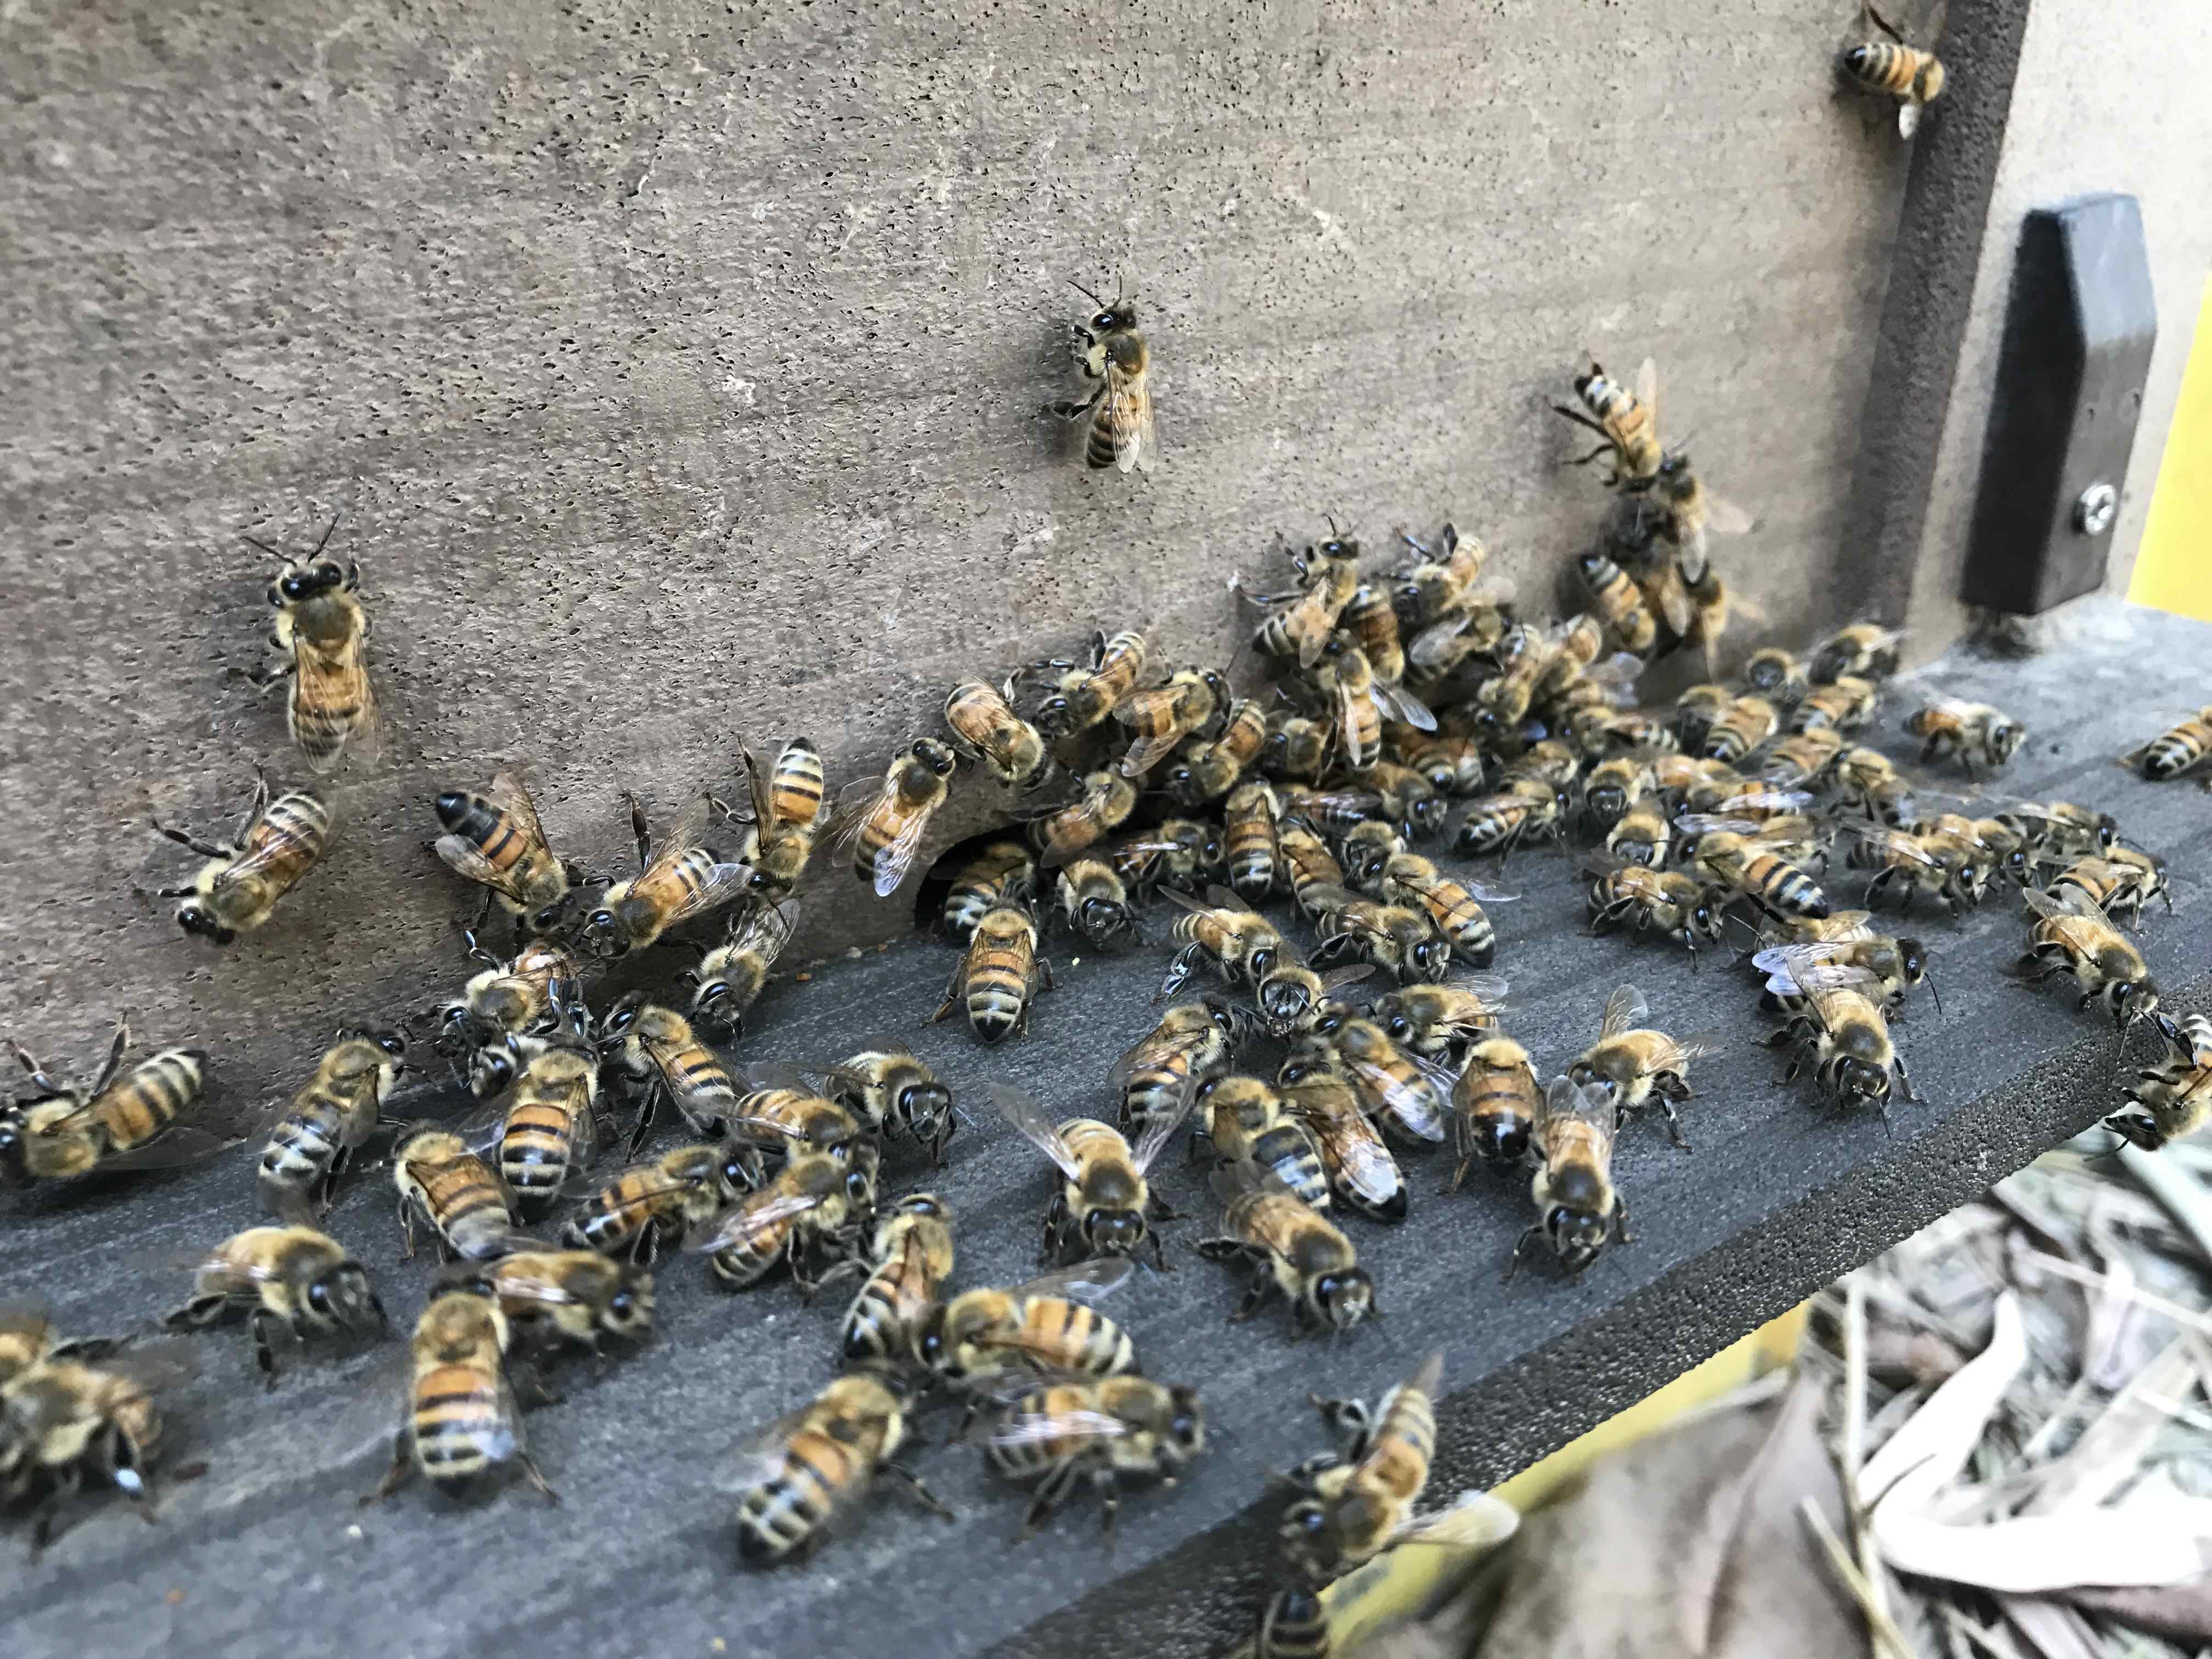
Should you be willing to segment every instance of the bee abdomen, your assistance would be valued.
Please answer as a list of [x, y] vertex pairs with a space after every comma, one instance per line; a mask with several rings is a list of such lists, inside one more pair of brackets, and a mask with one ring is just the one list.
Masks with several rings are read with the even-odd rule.
[[830, 1511], [835, 1494], [842, 1484], [857, 1477], [850, 1453], [818, 1435], [805, 1435], [788, 1448], [780, 1473], [747, 1492], [742, 1500], [738, 1522], [741, 1558], [769, 1561], [782, 1558], [805, 1544], [822, 1525]]
[[1899, 96], [1911, 90], [1917, 75], [1921, 53], [1890, 42], [1873, 42], [1858, 46], [1845, 57], [1847, 73], [1869, 88]]
[[104, 1118], [112, 1151], [127, 1151], [146, 1142], [162, 1131], [199, 1097], [205, 1079], [203, 1064], [195, 1051], [175, 1049], [160, 1052], [136, 1069], [105, 1109]]
[[431, 1371], [417, 1384], [413, 1419], [414, 1453], [425, 1477], [434, 1481], [464, 1481], [481, 1473], [491, 1462], [483, 1448], [499, 1425], [504, 1408], [497, 1377], [489, 1372], [467, 1367], [445, 1366]]
[[510, 1110], [501, 1142], [501, 1170], [519, 1200], [540, 1202], [551, 1200], [565, 1180], [572, 1158], [573, 1137], [569, 1115], [560, 1107], [539, 1103], [524, 1103]]
[[1305, 1132], [1286, 1124], [1263, 1133], [1253, 1146], [1253, 1162], [1271, 1172], [1309, 1206], [1318, 1211], [1329, 1207], [1330, 1195], [1325, 1169]]

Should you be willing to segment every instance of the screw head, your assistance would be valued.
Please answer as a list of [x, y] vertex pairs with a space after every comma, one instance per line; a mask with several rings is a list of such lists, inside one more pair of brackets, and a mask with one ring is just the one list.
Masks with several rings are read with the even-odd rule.
[[2075, 504], [2073, 517], [2076, 530], [2091, 537], [2101, 535], [2110, 529], [2117, 516], [2118, 492], [2112, 484], [2100, 481], [2085, 489]]

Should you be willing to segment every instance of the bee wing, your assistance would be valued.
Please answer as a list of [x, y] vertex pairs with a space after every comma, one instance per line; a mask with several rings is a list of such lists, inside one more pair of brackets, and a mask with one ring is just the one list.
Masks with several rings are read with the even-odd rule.
[[1027, 1092], [995, 1082], [986, 1088], [993, 1103], [1014, 1127], [1073, 1180], [1081, 1172], [1075, 1155], [1041, 1103]]
[[1837, 1025], [1836, 1000], [1840, 994], [1851, 993], [1866, 999], [1879, 1007], [1885, 994], [1878, 977], [1866, 969], [1838, 963], [1826, 962], [1807, 965], [1794, 975], [1820, 1024], [1832, 1030]]
[[1403, 687], [1376, 680], [1372, 684], [1371, 695], [1387, 718], [1394, 717], [1419, 731], [1431, 732], [1437, 729], [1436, 716], [1419, 697]]
[[1746, 533], [1753, 527], [1754, 521], [1752, 514], [1739, 504], [1707, 489], [1705, 492], [1705, 528], [1713, 533], [1733, 536]]
[[888, 779], [859, 781], [856, 787], [848, 787], [845, 797], [831, 811], [823, 830], [824, 842], [836, 858], [848, 857], [854, 839], [877, 809], [890, 795], [892, 787]]
[[760, 1200], [746, 1200], [692, 1229], [683, 1242], [683, 1250], [693, 1254], [711, 1254], [822, 1206], [828, 1195], [817, 1193], [783, 1193]]
[[729, 924], [728, 941], [738, 949], [759, 951], [773, 959], [787, 943], [795, 927], [798, 912], [796, 902], [787, 901], [777, 905], [752, 904], [737, 914]]
[[[1199, 1033], [1189, 1033], [1166, 1041], [1151, 1034], [1122, 1053], [1117, 1059], [1109, 1074], [1109, 1084], [1117, 1096], [1122, 1094], [1139, 1066], [1161, 1063], [1191, 1050], [1202, 1040]], [[1187, 1074], [1182, 1080], [1181, 1091], [1185, 1102], [1196, 1087], [1196, 1080]]]
[[1611, 1095], [1598, 1085], [1578, 1085], [1563, 1075], [1553, 1077], [1546, 1086], [1539, 1126], [1539, 1134], [1551, 1122], [1573, 1122], [1589, 1125], [1602, 1130], [1608, 1142], [1615, 1128], [1619, 1115]]
[[878, 851], [874, 864], [873, 890], [877, 898], [886, 898], [896, 891], [912, 866], [934, 808], [911, 814], [890, 842]]
[[1517, 890], [1492, 886], [1476, 880], [1468, 879], [1461, 884], [1468, 895], [1481, 903], [1498, 903], [1516, 902], [1522, 896]]
[[[1097, 1439], [1117, 1437], [1131, 1432], [1133, 1425], [1110, 1414], [1081, 1407], [1053, 1412], [1010, 1410], [988, 1437], [991, 1444], [998, 1446], [1021, 1446], [1073, 1437]], [[1023, 1379], [1026, 1388], [1034, 1389], [1037, 1379]]]
[[1674, 1041], [1680, 1064], [1686, 1064], [1697, 1060], [1711, 1057], [1725, 1052], [1728, 1046], [1724, 1033], [1716, 1028], [1705, 1028]]
[[1873, 846], [1931, 868], [1941, 868], [1941, 861], [1930, 855], [1917, 839], [1908, 835], [1869, 823], [1850, 823], [1844, 826], [1846, 832]]
[[1672, 631], [1677, 635], [1687, 635], [1695, 623], [1695, 607], [1676, 569], [1671, 563], [1650, 576], [1636, 577], [1649, 603], [1659, 610]]
[[1675, 827], [1689, 834], [1700, 836], [1715, 832], [1754, 835], [1763, 827], [1757, 821], [1710, 814], [1681, 814], [1674, 820]]
[[1227, 887], [1219, 884], [1209, 884], [1206, 889], [1206, 898], [1213, 907], [1247, 915], [1257, 915], [1257, 911], [1241, 896]]
[[1813, 803], [1814, 796], [1803, 792], [1753, 790], [1725, 799], [1720, 805], [1720, 814], [1726, 815], [1735, 810], [1762, 810], [1781, 812], [1800, 812]]
[[1151, 471], [1146, 454], [1153, 434], [1150, 392], [1143, 375], [1132, 375], [1110, 361], [1108, 367], [1104, 412], [1114, 437], [1116, 469], [1125, 473], [1139, 465]]
[[541, 846], [546, 845], [545, 836], [532, 799], [526, 787], [518, 775], [505, 770], [495, 775], [488, 787], [488, 796], [520, 822], [529, 837]]
[[[1132, 691], [1117, 702], [1111, 711], [1113, 718], [1127, 726], [1159, 721], [1176, 725], [1188, 688], [1185, 684], [1168, 684], [1147, 689]], [[1176, 740], [1183, 734], [1177, 732]]]
[[1978, 719], [1990, 712], [1989, 706], [1954, 698], [1945, 695], [1930, 693], [1923, 698], [1924, 708], [1963, 721]]
[[764, 829], [775, 822], [768, 769], [763, 767], [758, 757], [749, 744], [740, 744], [740, 756], [747, 775], [748, 789], [755, 826]]
[[1822, 942], [1786, 945], [1760, 951], [1752, 957], [1753, 967], [1767, 975], [1765, 988], [1779, 996], [1800, 994], [1800, 977], [1814, 968], [1848, 955], [1852, 947], [1845, 942]]
[[1153, 736], [1135, 738], [1117, 766], [1121, 776], [1133, 779], [1143, 776], [1170, 755], [1182, 739], [1182, 732], [1172, 731]]
[[1921, 105], [1917, 99], [1906, 99], [1899, 102], [1898, 111], [1898, 131], [1901, 139], [1909, 140], [1915, 136], [1920, 121]]
[[12, 1298], [0, 1304], [0, 1335], [24, 1337], [33, 1346], [43, 1348], [52, 1327], [50, 1310], [43, 1301]]
[[672, 866], [687, 851], [701, 843], [711, 822], [714, 804], [712, 798], [703, 793], [690, 802], [672, 828], [655, 845], [640, 879], [643, 880]]
[[1362, 963], [1331, 970], [1319, 976], [1320, 992], [1324, 998], [1345, 986], [1370, 977], [1376, 970], [1372, 963]]
[[1449, 1073], [1416, 1057], [1408, 1055], [1419, 1075], [1412, 1081], [1377, 1066], [1364, 1066], [1355, 1061], [1347, 1061], [1360, 1071], [1401, 1127], [1420, 1139], [1440, 1143], [1446, 1138], [1447, 1115], [1438, 1085], [1447, 1094], [1455, 1080]]
[[1249, 1194], [1267, 1192], [1296, 1198], [1295, 1193], [1273, 1170], [1247, 1161], [1231, 1161], [1217, 1165], [1208, 1182], [1217, 1197], [1227, 1205]]
[[439, 837], [433, 844], [434, 852], [448, 867], [468, 880], [474, 881], [520, 902], [521, 898], [514, 869], [503, 871], [491, 865], [472, 844], [458, 836], [448, 834]]
[[614, 1177], [617, 1182], [635, 1172], [642, 1177], [638, 1189], [617, 1206], [617, 1212], [627, 1223], [650, 1213], [653, 1207], [661, 1198], [689, 1189], [690, 1183], [672, 1178], [653, 1161], [630, 1166]]
[[1648, 356], [1639, 364], [1636, 383], [1636, 396], [1650, 412], [1655, 428], [1657, 422], [1659, 386], [1658, 369], [1655, 360]]
[[1387, 1203], [1404, 1188], [1403, 1174], [1387, 1146], [1370, 1132], [1348, 1136], [1336, 1143], [1334, 1154], [1339, 1175], [1346, 1185], [1363, 1200], [1376, 1205]]
[[212, 1131], [191, 1125], [174, 1125], [138, 1148], [99, 1160], [97, 1167], [100, 1171], [141, 1171], [177, 1167], [210, 1158], [244, 1143], [241, 1137], [220, 1135]]
[[2033, 888], [2023, 889], [2022, 897], [2040, 917], [2055, 921], [2063, 921], [2070, 919], [2106, 921], [2106, 915], [2101, 908], [2078, 888], [2069, 886], [2051, 894]]
[[1087, 1302], [1103, 1297], [1124, 1283], [1136, 1269], [1132, 1258], [1118, 1256], [1095, 1259], [1079, 1262], [1045, 1274], [1008, 1290], [1011, 1297], [1049, 1297]]
[[1592, 664], [1583, 671], [1583, 678], [1607, 685], [1624, 687], [1632, 686], [1645, 665], [1643, 659], [1632, 653], [1624, 652], [1615, 653]]
[[[716, 1461], [712, 1474], [712, 1485], [731, 1495], [744, 1492], [777, 1478], [783, 1473], [785, 1458], [793, 1437], [805, 1426], [813, 1412], [814, 1401], [811, 1401], [750, 1432]], [[831, 1492], [833, 1503], [839, 1494]]]
[[1194, 1089], [1188, 1089], [1180, 1092], [1176, 1103], [1171, 1111], [1150, 1117], [1132, 1148], [1132, 1162], [1140, 1175], [1147, 1171], [1179, 1127], [1190, 1108], [1195, 1094]]
[[[1173, 902], [1195, 914], [1210, 915], [1218, 910], [1232, 908], [1240, 909], [1244, 908], [1241, 900], [1237, 901], [1233, 907], [1217, 904], [1192, 896], [1173, 888], [1162, 888], [1162, 894]], [[1210, 893], [1220, 890], [1217, 889], [1210, 889]]]
[[349, 749], [364, 758], [374, 759], [380, 750], [380, 723], [371, 684], [368, 678], [363, 638], [357, 631], [333, 649], [324, 649], [295, 635], [293, 704], [296, 708], [327, 708], [353, 704], [356, 712], [337, 749], [326, 755], [305, 757], [310, 769], [320, 775], [337, 769]]
[[1625, 984], [1617, 988], [1607, 1000], [1601, 1019], [1600, 1036], [1601, 1041], [1615, 1036], [1625, 1031], [1643, 1027], [1648, 1023], [1650, 1013], [1648, 1001], [1638, 988], [1632, 984]]
[[1473, 623], [1473, 617], [1461, 611], [1423, 629], [1405, 647], [1408, 663], [1424, 670], [1440, 668], [1456, 659], [1453, 648]]

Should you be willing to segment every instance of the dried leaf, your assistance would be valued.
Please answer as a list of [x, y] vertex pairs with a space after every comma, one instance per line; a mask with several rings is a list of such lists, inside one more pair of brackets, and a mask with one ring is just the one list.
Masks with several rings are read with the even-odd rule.
[[2009, 1624], [2031, 1649], [2044, 1659], [2100, 1659], [2100, 1649], [2080, 1613], [2061, 1604], [2034, 1598], [2000, 1595], [1998, 1604]]

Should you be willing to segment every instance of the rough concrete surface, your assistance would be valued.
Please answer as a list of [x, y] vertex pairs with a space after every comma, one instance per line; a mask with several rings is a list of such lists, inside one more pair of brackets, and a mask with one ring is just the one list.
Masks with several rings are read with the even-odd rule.
[[[813, 734], [843, 781], [874, 772], [960, 676], [1072, 645], [1096, 624], [1152, 623], [1166, 659], [1226, 658], [1238, 617], [1224, 578], [1263, 574], [1268, 537], [1317, 533], [1324, 509], [1368, 535], [1455, 514], [1541, 600], [1603, 515], [1567, 425], [1545, 411], [1585, 348], [1625, 374], [1649, 352], [1665, 368], [1664, 421], [1760, 526], [1720, 557], [1789, 636], [1851, 609], [1847, 499], [1906, 154], [1833, 73], [1853, 4], [1740, 0], [1661, 9], [1517, 0], [1494, 4], [789, 7], [745, 5], [64, 5], [27, 0], [0, 15], [0, 252], [14, 299], [0, 325], [10, 406], [0, 444], [0, 589], [14, 623], [0, 678], [0, 775], [14, 853], [0, 878], [11, 1029], [44, 1052], [87, 1056], [121, 1005], [150, 1040], [208, 1042], [228, 1107], [291, 1085], [332, 1023], [421, 1008], [463, 970], [454, 933], [474, 901], [423, 852], [435, 790], [521, 765], [561, 848], [603, 870], [629, 857], [617, 792], [634, 787], [664, 819], [690, 790], [732, 784], [735, 743]], [[264, 934], [214, 957], [141, 894], [191, 866], [142, 827], [149, 811], [204, 827], [233, 821], [259, 761], [296, 780], [278, 708], [240, 678], [258, 659], [265, 568], [237, 532], [307, 541], [342, 508], [337, 547], [361, 558], [388, 734], [381, 763], [343, 775], [337, 845]], [[1127, 257], [1157, 349], [1164, 467], [1150, 478], [1091, 477], [1042, 404], [1073, 389], [1062, 345], [1076, 276], [1097, 283]], [[804, 951], [886, 935], [906, 920], [836, 884], [817, 900]], [[999, 803], [969, 779], [937, 841], [976, 828]]]
[[[2022, 942], [2021, 911], [2002, 896], [1957, 923], [1925, 910], [1911, 925], [1932, 946], [1943, 1006], [1917, 994], [1898, 1033], [1925, 1103], [1895, 1108], [1892, 1130], [1781, 1082], [1782, 1060], [1759, 1048], [1753, 980], [1720, 957], [1695, 972], [1671, 945], [1578, 936], [1583, 892], [1560, 853], [1516, 855], [1508, 874], [1526, 896], [1496, 908], [1516, 1034], [1553, 1069], [1588, 1042], [1611, 986], [1638, 981], [1668, 1029], [1718, 1028], [1729, 1047], [1693, 1071], [1687, 1155], [1668, 1148], [1656, 1121], [1629, 1126], [1615, 1166], [1639, 1234], [1573, 1284], [1540, 1259], [1503, 1287], [1497, 1277], [1529, 1209], [1522, 1180], [1483, 1180], [1447, 1199], [1445, 1158], [1408, 1159], [1413, 1213], [1398, 1231], [1350, 1222], [1387, 1314], [1341, 1341], [1292, 1343], [1282, 1310], [1230, 1328], [1241, 1281], [1189, 1253], [1216, 1213], [1198, 1173], [1173, 1154], [1160, 1165], [1173, 1271], [1132, 1281], [1109, 1306], [1133, 1332], [1150, 1376], [1201, 1384], [1217, 1437], [1176, 1492], [1132, 1492], [1115, 1552], [1100, 1549], [1087, 1504], [1017, 1547], [1018, 1496], [988, 1476], [975, 1448], [919, 1448], [917, 1470], [961, 1515], [948, 1527], [884, 1492], [852, 1533], [804, 1569], [743, 1576], [733, 1568], [729, 1502], [711, 1484], [714, 1455], [817, 1386], [828, 1370], [840, 1297], [804, 1310], [787, 1283], [725, 1297], [690, 1259], [660, 1273], [661, 1335], [633, 1358], [562, 1375], [568, 1401], [531, 1414], [530, 1444], [567, 1503], [550, 1511], [517, 1485], [458, 1512], [413, 1488], [374, 1512], [353, 1507], [380, 1468], [397, 1341], [375, 1352], [295, 1359], [273, 1395], [258, 1388], [242, 1328], [194, 1339], [204, 1373], [176, 1396], [174, 1462], [206, 1459], [206, 1476], [169, 1491], [155, 1531], [108, 1506], [88, 1510], [9, 1596], [10, 1652], [319, 1656], [374, 1649], [429, 1658], [549, 1643], [586, 1651], [861, 1656], [896, 1640], [914, 1654], [1198, 1655], [1225, 1643], [1250, 1617], [1279, 1499], [1267, 1476], [1323, 1445], [1307, 1392], [1373, 1394], [1440, 1346], [1448, 1361], [1436, 1491], [1491, 1482], [1533, 1460], [2111, 1109], [2126, 1065], [2108, 1027], [2000, 975]], [[817, 1056], [849, 1041], [860, 1018], [906, 1034], [961, 1091], [969, 1114], [939, 1175], [895, 1150], [887, 1190], [930, 1184], [958, 1211], [961, 1285], [1026, 1276], [1051, 1184], [1046, 1164], [980, 1100], [984, 1079], [1011, 1079], [1062, 1111], [1102, 1109], [1109, 1058], [1150, 1024], [1160, 945], [1115, 959], [1054, 947], [1065, 988], [1040, 1002], [1032, 1036], [988, 1057], [952, 1024], [923, 1028], [953, 953], [921, 939], [771, 991], [740, 1059]], [[1957, 660], [1938, 671], [1942, 690], [2002, 701], [2034, 734], [2000, 787], [2106, 807], [2179, 872], [2176, 915], [2154, 913], [2142, 945], [2177, 1011], [2212, 1003], [2212, 914], [2198, 872], [2212, 852], [2203, 796], [2189, 785], [2148, 786], [2110, 764], [2137, 737], [2146, 663], [2178, 680], [2212, 629], [2109, 605], [2072, 655], [2021, 666]], [[184, 1176], [29, 1194], [9, 1203], [11, 1260], [33, 1261], [68, 1329], [129, 1328], [175, 1303], [183, 1285], [172, 1256], [252, 1218], [245, 1154]], [[347, 1189], [330, 1224], [372, 1267], [398, 1321], [412, 1319], [430, 1270], [401, 1264], [384, 1180], [365, 1173]], [[1875, 740], [1905, 756], [1896, 698]]]

